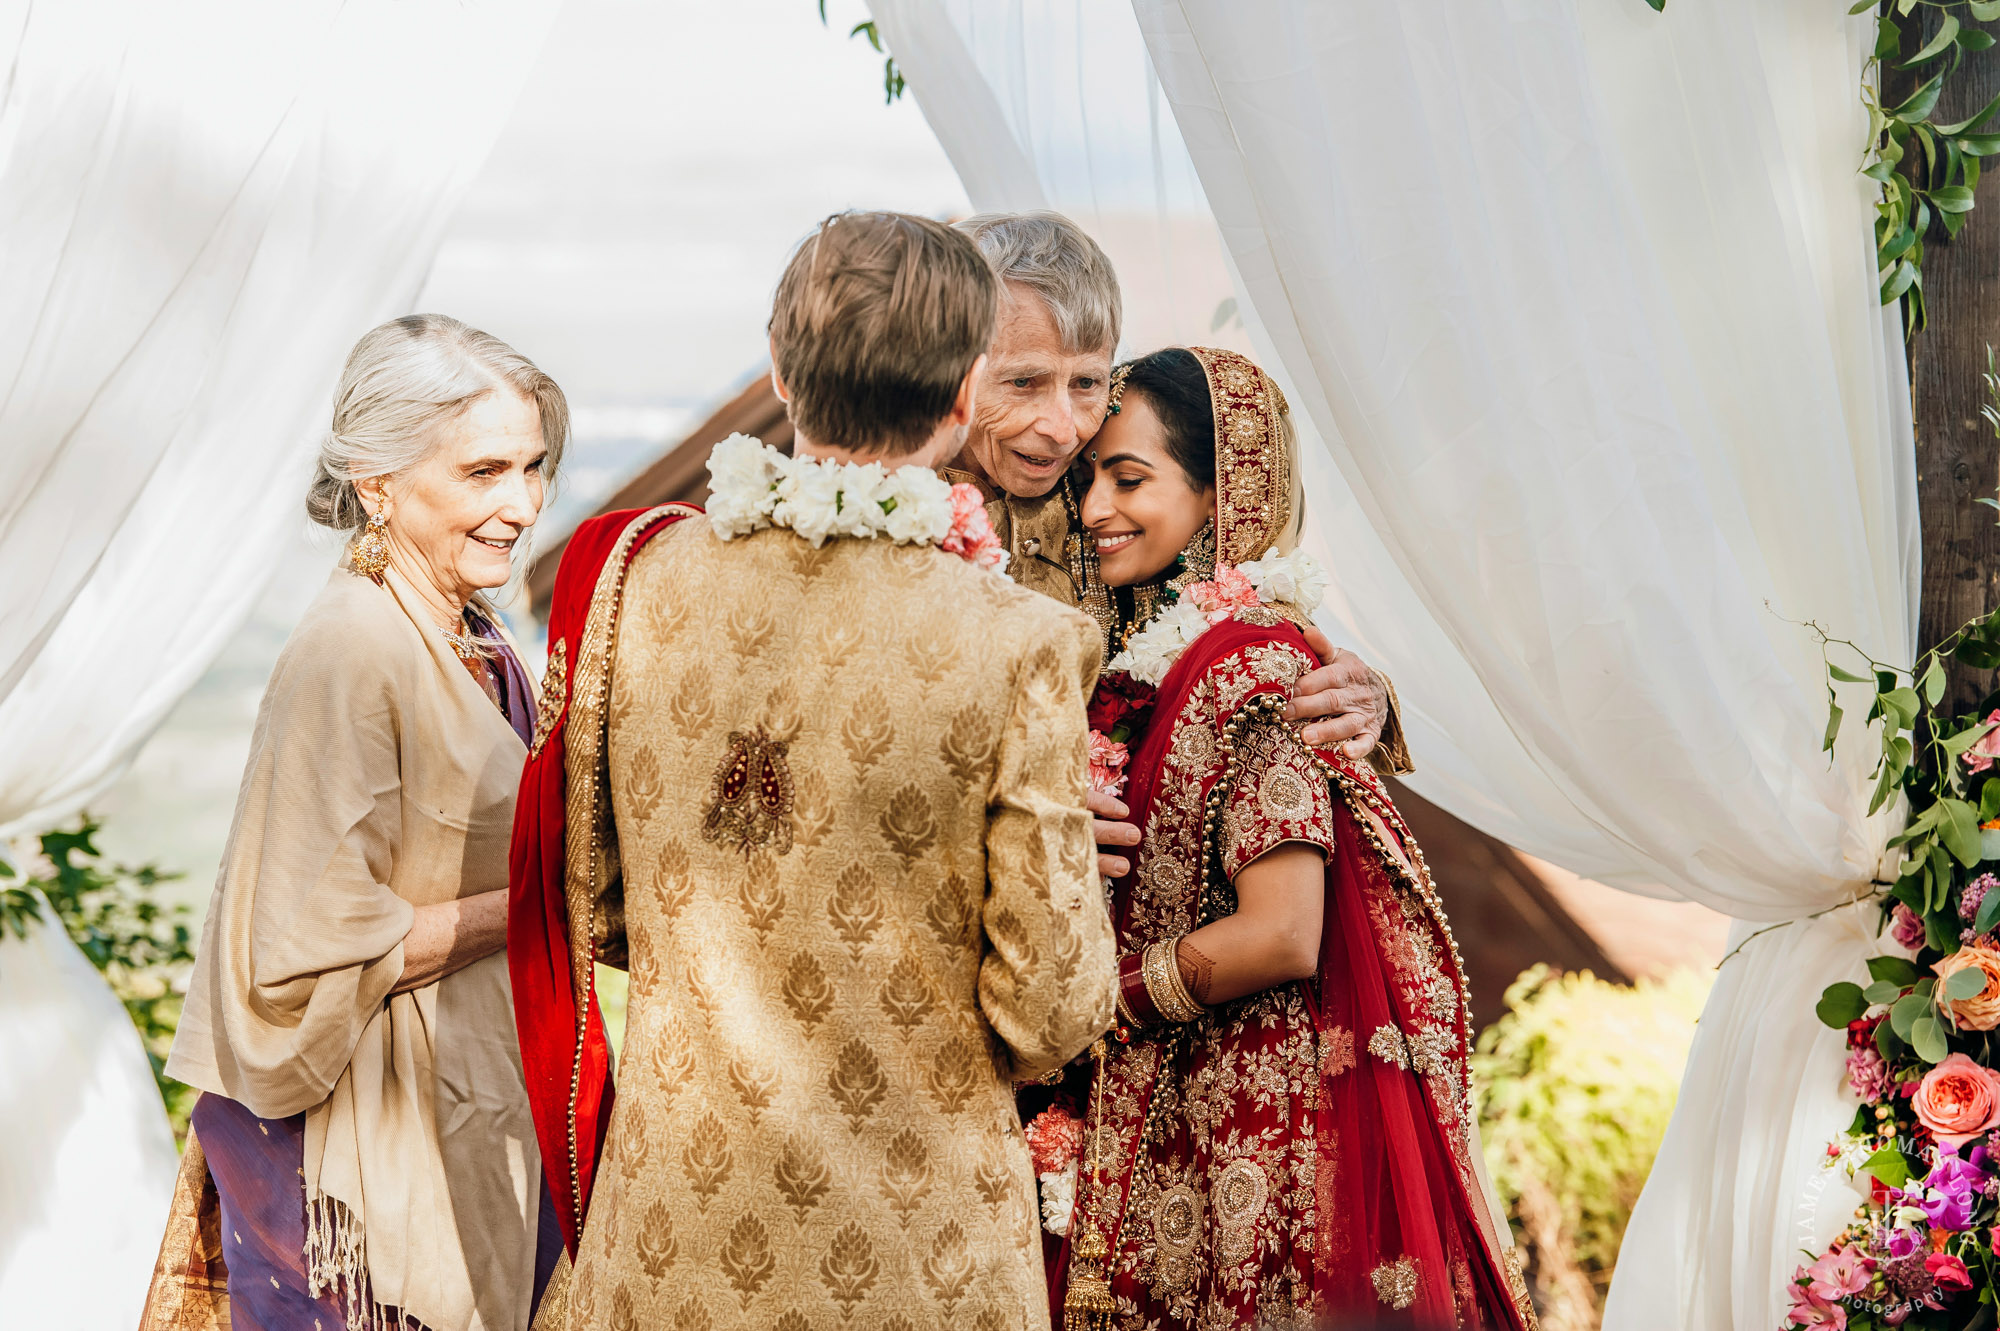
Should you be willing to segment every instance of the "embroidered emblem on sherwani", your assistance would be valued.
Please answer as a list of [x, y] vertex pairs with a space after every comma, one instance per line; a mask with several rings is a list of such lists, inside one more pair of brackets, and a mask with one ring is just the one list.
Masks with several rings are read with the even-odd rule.
[[1380, 1302], [1398, 1310], [1406, 1309], [1415, 1303], [1418, 1290], [1418, 1272], [1415, 1261], [1406, 1255], [1394, 1261], [1382, 1263], [1370, 1271], [1370, 1279]]
[[1255, 1255], [1256, 1221], [1261, 1216], [1270, 1195], [1270, 1183], [1264, 1169], [1254, 1160], [1238, 1159], [1231, 1162], [1218, 1177], [1211, 1191], [1211, 1203], [1216, 1223], [1216, 1250], [1219, 1263], [1226, 1266], [1243, 1262]]
[[550, 649], [544, 674], [542, 691], [538, 703], [536, 724], [530, 747], [530, 757], [538, 756], [553, 730], [566, 702], [568, 688], [566, 643], [559, 638]]
[[703, 837], [712, 842], [737, 847], [746, 852], [768, 845], [781, 857], [792, 849], [794, 832], [792, 820], [794, 787], [787, 761], [788, 744], [770, 738], [762, 728], [732, 732], [728, 738], [728, 749], [712, 780], [709, 810], [703, 824]]

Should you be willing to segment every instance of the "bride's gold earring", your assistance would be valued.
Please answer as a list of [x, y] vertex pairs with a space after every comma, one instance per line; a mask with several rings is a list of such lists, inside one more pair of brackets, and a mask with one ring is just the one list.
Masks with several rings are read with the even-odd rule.
[[370, 516], [363, 530], [350, 545], [350, 564], [355, 571], [380, 585], [389, 562], [389, 547], [385, 536], [388, 523], [387, 508], [385, 503], [377, 512]]

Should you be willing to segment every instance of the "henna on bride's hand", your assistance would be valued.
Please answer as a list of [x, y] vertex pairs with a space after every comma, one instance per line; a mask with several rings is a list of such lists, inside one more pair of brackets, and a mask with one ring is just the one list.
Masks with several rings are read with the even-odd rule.
[[1184, 983], [1197, 1000], [1207, 1005], [1213, 977], [1214, 962], [1187, 939], [1183, 937], [1179, 942], [1175, 953], [1177, 965]]

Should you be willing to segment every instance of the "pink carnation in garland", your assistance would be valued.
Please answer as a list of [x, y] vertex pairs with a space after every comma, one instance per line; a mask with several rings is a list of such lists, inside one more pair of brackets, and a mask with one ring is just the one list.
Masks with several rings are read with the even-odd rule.
[[984, 500], [977, 488], [964, 482], [951, 486], [952, 524], [946, 535], [938, 544], [946, 552], [959, 555], [982, 567], [1005, 568], [1006, 553], [991, 525], [985, 509]]
[[1256, 609], [1262, 602], [1248, 576], [1234, 566], [1218, 565], [1212, 580], [1191, 585], [1185, 593], [1195, 606], [1205, 614], [1210, 623], [1218, 623], [1239, 609]]
[[1874, 1046], [1868, 1045], [1850, 1051], [1847, 1057], [1847, 1075], [1850, 1087], [1863, 1101], [1872, 1102], [1885, 1098], [1891, 1091], [1893, 1084], [1889, 1067]]
[[1025, 1126], [1024, 1135], [1030, 1150], [1033, 1170], [1038, 1175], [1060, 1172], [1081, 1157], [1083, 1124], [1065, 1106], [1055, 1105], [1039, 1114]]
[[1914, 951], [1922, 947], [1925, 941], [1925, 929], [1923, 921], [1906, 905], [1899, 901], [1892, 908], [1890, 923], [1890, 933], [1893, 940], [1904, 948]]

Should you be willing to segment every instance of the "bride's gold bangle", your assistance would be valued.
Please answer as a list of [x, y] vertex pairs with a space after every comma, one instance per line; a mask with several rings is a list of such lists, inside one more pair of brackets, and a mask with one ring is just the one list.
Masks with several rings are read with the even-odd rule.
[[1204, 1014], [1206, 1008], [1189, 993], [1179, 973], [1177, 950], [1179, 937], [1152, 943], [1145, 949], [1142, 970], [1146, 991], [1164, 1020], [1175, 1023], [1192, 1021]]

